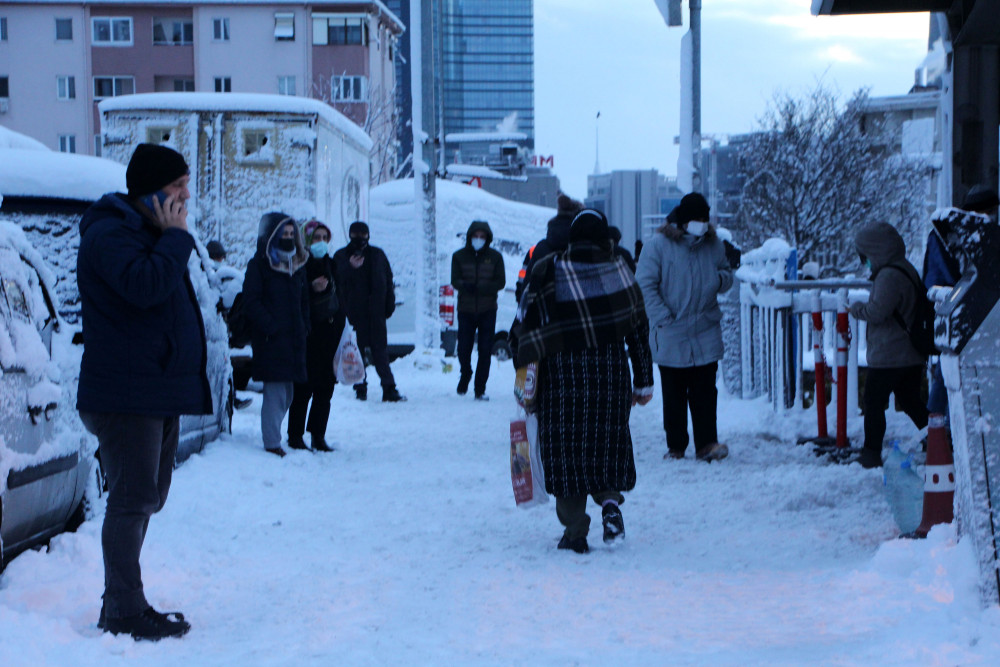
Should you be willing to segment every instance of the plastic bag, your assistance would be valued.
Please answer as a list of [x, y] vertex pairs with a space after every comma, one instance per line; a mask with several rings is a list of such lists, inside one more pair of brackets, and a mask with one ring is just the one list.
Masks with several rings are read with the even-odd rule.
[[333, 362], [335, 376], [340, 384], [351, 386], [365, 381], [365, 366], [362, 354], [358, 345], [355, 331], [351, 325], [347, 323], [340, 340]]
[[537, 385], [537, 376], [538, 370], [537, 363], [531, 362], [525, 366], [516, 369], [514, 393], [517, 404], [528, 413], [533, 413], [535, 408], [535, 401]]
[[510, 460], [512, 485], [517, 506], [524, 508], [548, 502], [548, 496], [545, 490], [544, 474], [537, 439], [538, 424], [535, 415], [522, 415], [510, 420], [510, 433], [511, 447]]
[[887, 500], [890, 506], [894, 519], [902, 534], [912, 533], [920, 526], [922, 519], [924, 488], [923, 476], [917, 472], [911, 455], [902, 451], [896, 441], [892, 441], [893, 447], [889, 452], [883, 466], [883, 478]]

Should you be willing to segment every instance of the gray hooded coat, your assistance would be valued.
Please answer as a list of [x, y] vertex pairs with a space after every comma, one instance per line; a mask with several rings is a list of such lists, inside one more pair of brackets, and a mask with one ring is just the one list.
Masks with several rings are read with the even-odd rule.
[[655, 363], [660, 366], [683, 368], [706, 365], [721, 360], [724, 353], [721, 328], [722, 313], [716, 297], [733, 285], [733, 271], [726, 257], [724, 245], [712, 229], [702, 237], [691, 236], [672, 224], [666, 224], [644, 247], [637, 266], [636, 279], [642, 292], [650, 325], [650, 345]]
[[[914, 317], [917, 292], [913, 281], [922, 286], [918, 272], [905, 257], [905, 244], [899, 233], [888, 223], [879, 222], [866, 225], [856, 235], [855, 244], [858, 252], [870, 259], [873, 283], [867, 303], [858, 302], [851, 305], [850, 312], [856, 319], [867, 321], [867, 364], [873, 368], [898, 368], [919, 365], [923, 365], [925, 361], [910, 343], [909, 335], [897, 321], [893, 314], [897, 309], [904, 322], [910, 323]], [[895, 268], [886, 268], [891, 264], [908, 273], [909, 277]]]

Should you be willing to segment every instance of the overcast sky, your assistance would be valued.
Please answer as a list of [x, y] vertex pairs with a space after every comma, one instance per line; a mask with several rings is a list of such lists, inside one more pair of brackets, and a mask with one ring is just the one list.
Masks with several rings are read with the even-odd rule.
[[[668, 28], [653, 0], [535, 0], [535, 62], [536, 154], [553, 157], [563, 190], [580, 200], [586, 195], [586, 177], [595, 166], [595, 116], [599, 110], [600, 166], [602, 171], [656, 168], [661, 174], [676, 175], [677, 149], [673, 141], [679, 130], [679, 84], [680, 42], [688, 27], [687, 1], [683, 2], [684, 28]], [[815, 17], [810, 14], [810, 0], [702, 0], [702, 133], [721, 135], [751, 131], [776, 91], [807, 92], [820, 80], [846, 95], [865, 86], [876, 96], [908, 93], [914, 79], [914, 71], [927, 53], [928, 13], [848, 17]]]

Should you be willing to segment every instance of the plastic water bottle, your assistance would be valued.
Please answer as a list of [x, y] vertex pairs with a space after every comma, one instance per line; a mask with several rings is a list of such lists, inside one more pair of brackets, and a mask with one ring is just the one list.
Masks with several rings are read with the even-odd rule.
[[918, 528], [921, 522], [924, 487], [923, 476], [917, 472], [911, 455], [900, 450], [898, 441], [890, 441], [892, 447], [883, 466], [883, 478], [886, 496], [894, 518], [902, 534], [910, 533]]

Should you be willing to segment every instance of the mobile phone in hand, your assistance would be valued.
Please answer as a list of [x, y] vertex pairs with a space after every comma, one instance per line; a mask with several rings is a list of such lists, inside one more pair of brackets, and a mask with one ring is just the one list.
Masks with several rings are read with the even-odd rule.
[[162, 189], [151, 194], [140, 197], [140, 201], [148, 208], [151, 213], [155, 214], [156, 209], [153, 202], [154, 196], [159, 202], [162, 209], [168, 196]]

